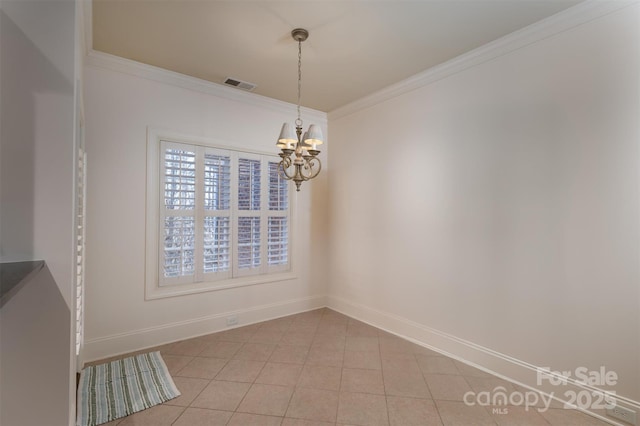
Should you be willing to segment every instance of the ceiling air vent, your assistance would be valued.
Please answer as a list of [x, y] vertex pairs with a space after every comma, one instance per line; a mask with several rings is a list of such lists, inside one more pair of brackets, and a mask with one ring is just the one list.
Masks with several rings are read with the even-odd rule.
[[229, 78], [228, 77], [224, 80], [224, 84], [236, 87], [237, 88], [249, 91], [253, 91], [257, 86], [258, 85], [248, 82], [242, 81], [237, 79]]

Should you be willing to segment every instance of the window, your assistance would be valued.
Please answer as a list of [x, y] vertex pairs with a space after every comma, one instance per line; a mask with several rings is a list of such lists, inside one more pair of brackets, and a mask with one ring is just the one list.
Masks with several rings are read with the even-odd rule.
[[290, 184], [280, 177], [277, 167], [280, 159], [276, 156], [219, 148], [206, 143], [191, 143], [155, 136], [149, 140], [148, 209], [154, 211], [155, 225], [148, 223], [147, 282], [147, 296], [151, 298], [246, 285], [266, 281], [291, 278], [291, 257]]

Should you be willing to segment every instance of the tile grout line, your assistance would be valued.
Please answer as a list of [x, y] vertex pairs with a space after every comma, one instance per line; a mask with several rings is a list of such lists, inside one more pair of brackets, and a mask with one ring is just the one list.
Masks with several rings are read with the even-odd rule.
[[[238, 411], [238, 410], [249, 393], [255, 383], [255, 381], [260, 375], [267, 363], [269, 358], [270, 358], [271, 354], [270, 354], [266, 361], [264, 361], [263, 365], [259, 372], [258, 372], [252, 382], [250, 382], [249, 387], [246, 392], [236, 406], [234, 410], [233, 414], [227, 423], [228, 424], [234, 416], [238, 413], [243, 413]], [[238, 350], [236, 354], [241, 351], [244, 346], [251, 341], [251, 340], [256, 334], [263, 327], [264, 323], [260, 323], [260, 325], [252, 335], [248, 339]]]
[[[283, 423], [290, 406], [292, 398], [295, 393], [296, 389], [296, 385], [294, 385], [293, 390], [290, 395], [287, 402], [284, 412], [281, 417], [280, 425]], [[294, 321], [292, 321], [287, 329], [283, 334], [283, 335], [279, 341], [276, 345], [276, 349], [278, 347], [278, 343], [282, 341], [282, 339], [287, 332], [291, 329], [293, 322]], [[273, 354], [273, 351], [272, 353], [269, 357], [269, 360]], [[274, 351], [275, 353], [275, 349], [274, 347]], [[266, 368], [266, 364], [265, 362], [265, 366]]]
[[387, 410], [387, 421], [390, 426], [391, 424], [389, 409], [388, 398], [387, 392], [384, 369], [382, 363], [382, 352], [380, 342], [380, 335], [379, 331], [375, 334], [377, 334], [378, 344], [378, 354], [380, 361], [380, 367], [381, 375], [383, 379], [383, 389], [385, 401], [385, 403]]
[[182, 407], [181, 406], [182, 410], [178, 416], [176, 418], [171, 424], [172, 425], [174, 425], [186, 411], [187, 407]]
[[340, 410], [342, 386], [342, 381], [344, 370], [344, 358], [346, 350], [347, 338], [346, 339], [348, 327], [348, 319], [347, 322], [345, 329], [345, 341], [344, 346], [342, 352], [342, 359], [340, 371], [340, 380], [338, 388], [338, 404], [336, 412], [336, 419], [335, 423], [339, 422], [338, 421], [339, 414]]

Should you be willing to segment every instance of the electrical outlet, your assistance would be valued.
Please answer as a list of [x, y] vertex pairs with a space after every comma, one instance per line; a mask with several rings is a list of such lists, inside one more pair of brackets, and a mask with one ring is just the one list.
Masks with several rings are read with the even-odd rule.
[[238, 317], [234, 315], [226, 318], [226, 322], [227, 326], [231, 326], [239, 324], [238, 323]]
[[616, 407], [606, 409], [606, 414], [612, 417], [623, 421], [635, 426], [637, 425], [636, 418], [636, 412], [627, 408], [619, 406], [614, 406]]

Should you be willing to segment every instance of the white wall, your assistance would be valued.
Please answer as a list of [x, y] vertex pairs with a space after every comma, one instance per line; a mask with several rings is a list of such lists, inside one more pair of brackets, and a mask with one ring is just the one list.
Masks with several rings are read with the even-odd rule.
[[640, 7], [636, 4], [396, 97], [345, 116], [329, 114], [332, 149], [330, 155], [330, 264], [332, 268], [328, 305], [519, 380], [519, 367], [540, 366], [572, 371], [580, 365], [595, 370], [602, 365], [621, 376], [615, 389], [621, 395], [640, 401], [639, 186], [639, 89]]
[[[88, 177], [85, 354], [89, 360], [219, 330], [225, 326], [224, 316], [237, 311], [240, 325], [325, 305], [326, 292], [324, 238], [318, 227], [325, 220], [324, 206], [326, 174], [304, 185], [297, 195], [297, 227], [294, 238], [297, 279], [156, 300], [145, 301], [145, 203], [147, 126], [162, 128], [173, 132], [220, 140], [224, 145], [276, 153], [275, 143], [282, 122], [295, 120], [295, 106], [244, 94], [220, 96], [163, 83], [133, 73], [140, 72], [207, 88], [194, 80], [93, 52], [85, 72], [86, 147], [88, 156]], [[302, 114], [306, 124], [314, 122], [326, 128], [326, 115], [321, 113]], [[126, 69], [131, 73], [115, 72], [108, 67]]]
[[4, 261], [42, 259], [47, 262], [68, 306], [72, 307], [73, 237], [73, 165], [74, 105], [75, 3], [71, 1], [2, 1], [2, 59], [1, 88], [2, 134], [1, 225], [2, 233], [0, 255]]
[[[60, 317], [60, 310], [66, 310], [66, 321], [56, 323], [55, 334], [51, 334], [58, 344], [48, 366], [59, 373], [38, 378], [40, 387], [56, 397], [51, 398], [52, 403], [67, 410], [66, 414], [51, 413], [51, 424], [74, 423], [75, 387], [74, 321], [71, 313], [75, 309], [74, 278], [74, 149], [76, 68], [78, 64], [75, 39], [77, 27], [74, 1], [3, 1], [0, 7], [0, 139], [1, 143], [0, 210], [0, 261], [41, 259], [46, 261], [59, 295], [49, 292], [38, 300], [48, 302], [30, 306], [43, 317], [31, 317], [33, 323], [23, 323], [23, 331], [37, 327], [41, 318]], [[33, 352], [34, 344], [42, 354], [48, 349], [49, 342], [39, 340], [40, 335], [22, 335], [23, 346], [13, 348], [15, 353]], [[6, 369], [19, 371], [26, 358], [16, 366], [11, 359], [3, 365]], [[67, 345], [66, 358], [57, 356], [60, 345]], [[23, 385], [39, 386], [24, 375]], [[25, 415], [21, 424], [29, 424], [30, 417]], [[9, 386], [19, 386], [10, 379]], [[32, 415], [42, 414], [35, 410]]]

